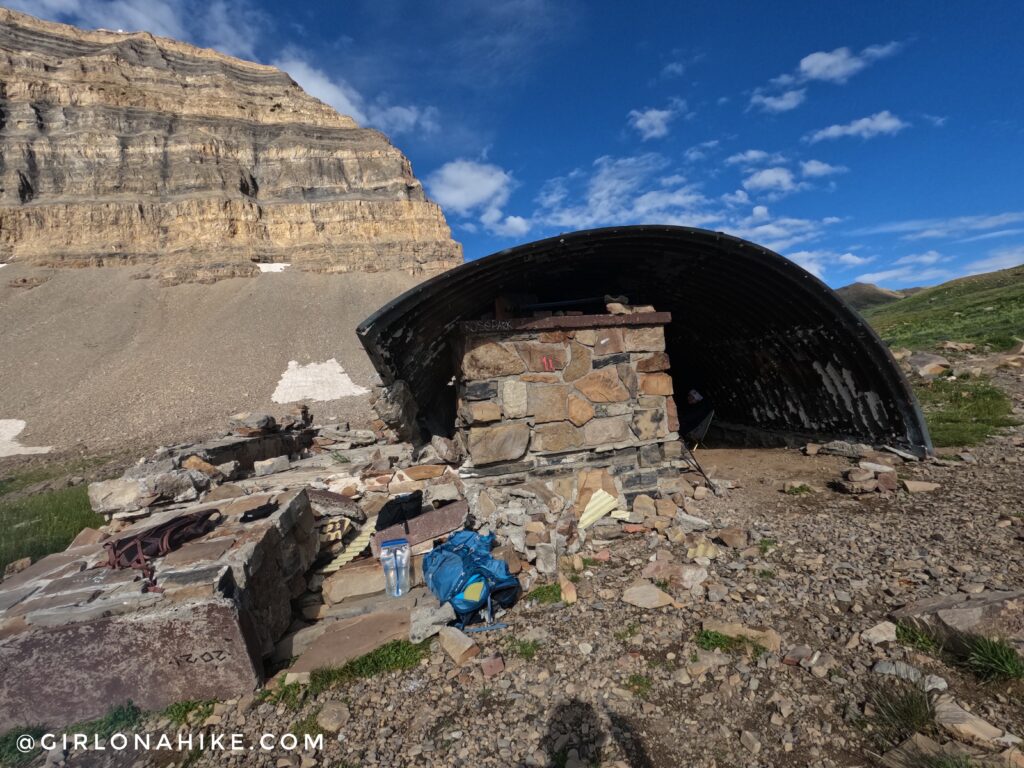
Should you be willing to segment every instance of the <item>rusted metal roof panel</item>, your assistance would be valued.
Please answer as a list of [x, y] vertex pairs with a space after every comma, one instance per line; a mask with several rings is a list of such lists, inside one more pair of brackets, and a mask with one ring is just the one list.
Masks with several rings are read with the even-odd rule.
[[679, 383], [695, 382], [713, 399], [718, 420], [754, 430], [892, 443], [922, 454], [931, 452], [930, 439], [919, 406], [897, 363], [866, 321], [820, 280], [780, 255], [749, 242], [722, 233], [672, 226], [638, 226], [581, 231], [530, 243], [461, 265], [417, 286], [380, 309], [359, 326], [357, 334], [385, 383], [404, 378], [416, 398], [427, 429], [441, 434], [451, 430], [454, 404], [450, 382], [455, 374], [453, 349], [461, 322], [488, 317], [498, 296], [524, 293], [545, 302], [599, 295], [626, 295], [633, 304], [650, 305], [673, 316], [665, 332], [674, 376]]

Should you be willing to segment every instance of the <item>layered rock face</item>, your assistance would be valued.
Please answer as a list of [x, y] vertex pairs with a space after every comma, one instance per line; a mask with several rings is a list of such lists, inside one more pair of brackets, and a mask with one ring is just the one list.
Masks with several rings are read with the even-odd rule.
[[428, 201], [406, 158], [379, 132], [365, 129], [304, 92], [282, 71], [146, 33], [84, 31], [0, 8], [0, 260], [55, 266], [151, 265], [164, 274], [187, 274], [191, 279], [257, 272], [256, 262], [289, 262], [299, 269], [330, 272], [401, 270], [419, 274], [446, 269], [462, 261], [461, 246], [455, 242], [438, 206]]

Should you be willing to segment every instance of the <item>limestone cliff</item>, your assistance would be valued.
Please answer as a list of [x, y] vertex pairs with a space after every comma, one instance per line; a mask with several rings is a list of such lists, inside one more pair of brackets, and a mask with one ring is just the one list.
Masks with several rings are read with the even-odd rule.
[[0, 8], [0, 260], [52, 266], [150, 265], [162, 275], [183, 275], [191, 279], [255, 273], [255, 262], [289, 262], [299, 269], [334, 272], [396, 270], [419, 274], [445, 269], [462, 261], [461, 246], [453, 240], [440, 208], [427, 200], [406, 159], [380, 132], [366, 129], [309, 95], [280, 70], [149, 34], [84, 31]]

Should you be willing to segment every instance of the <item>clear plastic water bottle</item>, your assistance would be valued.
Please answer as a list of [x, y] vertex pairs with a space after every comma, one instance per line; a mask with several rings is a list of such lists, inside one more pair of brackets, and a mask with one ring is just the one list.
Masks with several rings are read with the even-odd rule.
[[410, 547], [407, 540], [403, 538], [389, 540], [382, 542], [379, 557], [384, 571], [387, 594], [393, 597], [399, 597], [409, 592], [411, 577]]

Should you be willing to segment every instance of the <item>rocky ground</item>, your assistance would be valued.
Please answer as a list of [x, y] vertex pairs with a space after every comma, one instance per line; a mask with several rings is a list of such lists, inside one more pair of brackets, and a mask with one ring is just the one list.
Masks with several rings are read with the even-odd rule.
[[[296, 689], [279, 699], [256, 696], [220, 703], [186, 732], [242, 732], [251, 744], [261, 735], [321, 729], [325, 734], [322, 751], [193, 752], [190, 765], [345, 766], [453, 765], [824, 766], [872, 766], [898, 739], [879, 732], [894, 723], [877, 719], [878, 705], [915, 688], [899, 677], [920, 678], [934, 701], [943, 693], [999, 730], [1024, 736], [1024, 682], [984, 682], [950, 657], [884, 625], [896, 608], [928, 597], [1024, 589], [1023, 428], [1017, 427], [961, 456], [899, 466], [900, 478], [940, 484], [930, 493], [848, 496], [827, 487], [856, 461], [831, 455], [806, 456], [795, 450], [707, 450], [699, 453], [704, 464], [736, 486], [725, 495], [694, 502], [713, 527], [705, 533], [718, 552], [700, 552], [647, 530], [593, 546], [563, 564], [563, 599], [549, 604], [527, 597], [505, 615], [508, 629], [472, 635], [480, 652], [458, 667], [435, 637], [418, 665], [339, 686], [314, 695]], [[71, 754], [69, 764], [182, 764], [175, 754], [117, 755]], [[670, 605], [643, 609], [622, 599], [643, 575], [670, 594]], [[978, 750], [988, 762], [908, 763], [912, 765], [1020, 765], [1020, 752], [999, 754], [1012, 740]], [[735, 637], [749, 631], [753, 641], [715, 649], [714, 636], [700, 633], [713, 627]], [[1024, 391], [1020, 376], [1003, 372], [997, 379], [1012, 392], [1020, 413]], [[928, 717], [919, 730], [946, 743], [951, 732]], [[778, 489], [785, 480], [800, 480], [815, 492], [788, 494]], [[152, 717], [145, 727], [157, 733], [175, 732], [167, 718]], [[686, 589], [701, 566], [709, 573], [700, 585]], [[960, 733], [960, 742], [980, 740]]]

